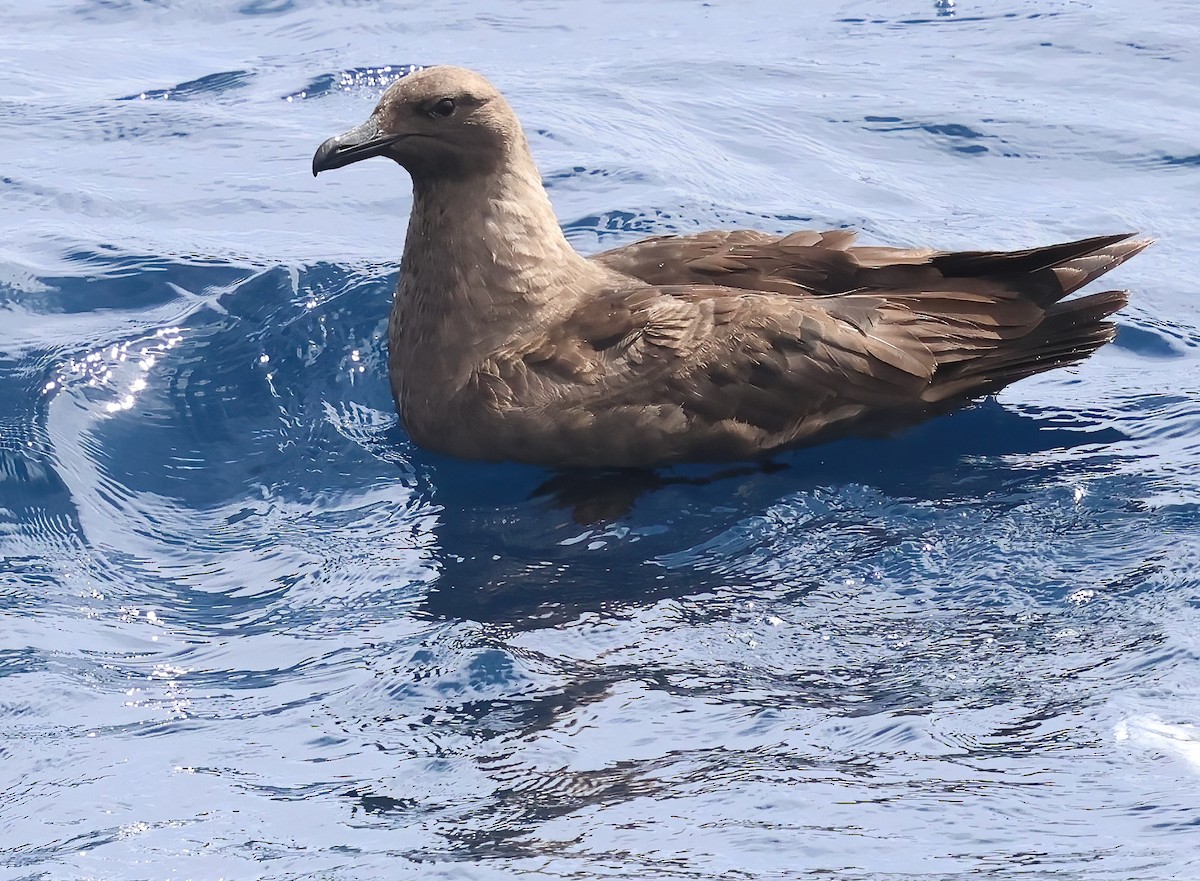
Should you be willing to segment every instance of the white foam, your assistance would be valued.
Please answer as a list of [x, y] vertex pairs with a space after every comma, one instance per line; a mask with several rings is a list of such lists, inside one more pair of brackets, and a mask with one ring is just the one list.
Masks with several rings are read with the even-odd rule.
[[1200, 772], [1200, 729], [1190, 724], [1178, 724], [1166, 723], [1152, 715], [1131, 717], [1118, 723], [1114, 728], [1114, 736], [1117, 741], [1126, 741], [1143, 747], [1155, 749], [1182, 758], [1196, 770]]

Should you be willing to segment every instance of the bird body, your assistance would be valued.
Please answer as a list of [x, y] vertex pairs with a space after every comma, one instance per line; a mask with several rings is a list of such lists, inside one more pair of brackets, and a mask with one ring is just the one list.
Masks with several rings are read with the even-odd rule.
[[376, 155], [392, 157], [411, 172], [414, 196], [397, 292], [389, 324], [389, 374], [398, 411], [410, 436], [422, 446], [464, 458], [519, 461], [551, 466], [643, 467], [678, 462], [745, 458], [852, 434], [879, 434], [953, 409], [1026, 376], [1077, 362], [1113, 338], [1115, 327], [1105, 319], [1128, 301], [1122, 290], [1064, 298], [1150, 244], [1122, 234], [1015, 252], [948, 252], [853, 246], [854, 234], [845, 230], [772, 235], [744, 230], [655, 237], [588, 258], [576, 253], [562, 233], [516, 116], [501, 95], [479, 74], [445, 66], [412, 73], [391, 85], [367, 123], [322, 144], [313, 160], [314, 173]]

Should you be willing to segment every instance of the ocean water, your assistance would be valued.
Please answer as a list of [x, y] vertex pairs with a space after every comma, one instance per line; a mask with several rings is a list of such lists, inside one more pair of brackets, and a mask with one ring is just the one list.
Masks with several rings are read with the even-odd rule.
[[[0, 43], [0, 729], [0, 879], [497, 879], [501, 878], [1196, 879], [1200, 866], [1200, 328], [1195, 272], [1200, 246], [1200, 22], [1193, 0], [1004, 0], [734, 3], [716, 0], [367, 3], [293, 0], [53, 0], [5, 4]], [[638, 479], [458, 462], [417, 449], [397, 425], [387, 387], [383, 333], [409, 209], [408, 178], [381, 159], [312, 179], [309, 160], [320, 141], [361, 121], [403, 64], [471, 65], [494, 79], [520, 113], [567, 234], [585, 252], [655, 234], [731, 225], [772, 231], [853, 226], [871, 243], [1000, 248], [1139, 229], [1159, 243], [1105, 279], [1134, 292], [1115, 342], [1082, 366], [1022, 382], [979, 406], [886, 440], [842, 442], [778, 457], [773, 467], [676, 468]]]

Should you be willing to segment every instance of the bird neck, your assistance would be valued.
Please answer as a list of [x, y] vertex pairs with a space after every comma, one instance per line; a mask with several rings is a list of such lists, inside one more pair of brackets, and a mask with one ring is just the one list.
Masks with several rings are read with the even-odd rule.
[[390, 363], [396, 400], [407, 402], [431, 386], [450, 393], [455, 392], [493, 351], [522, 334], [535, 333], [574, 309], [603, 269], [577, 253], [566, 240], [523, 138], [495, 171], [463, 178], [414, 179], [414, 201], [404, 249], [401, 275], [389, 325]]
[[403, 271], [411, 281], [406, 290], [408, 296], [439, 301], [443, 311], [478, 314], [490, 323], [502, 321], [506, 311], [516, 310], [524, 323], [532, 318], [531, 312], [551, 307], [570, 292], [563, 289], [566, 280], [594, 274], [595, 266], [576, 252], [566, 240], [523, 137], [493, 172], [466, 177], [415, 180], [414, 201], [404, 250]]

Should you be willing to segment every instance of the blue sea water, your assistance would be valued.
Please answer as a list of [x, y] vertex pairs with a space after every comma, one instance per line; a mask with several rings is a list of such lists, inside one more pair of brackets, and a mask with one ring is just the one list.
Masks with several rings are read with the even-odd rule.
[[[795, 878], [1193, 879], [1200, 876], [1200, 326], [1195, 273], [1200, 246], [1200, 23], [1193, 0], [1003, 0], [737, 3], [716, 0], [367, 3], [350, 0], [52, 0], [5, 4], [0, 40], [0, 724], [0, 879]], [[388, 393], [383, 334], [410, 202], [404, 173], [380, 159], [313, 180], [308, 163], [319, 142], [360, 122], [404, 64], [471, 65], [494, 79], [520, 113], [568, 236], [585, 252], [655, 234], [731, 225], [772, 231], [855, 226], [869, 243], [1001, 248], [1136, 229], [1160, 241], [1109, 278], [1134, 292], [1116, 341], [1080, 367], [1024, 381], [994, 400], [887, 440], [841, 442], [780, 457], [774, 467], [676, 468], [642, 480], [461, 463], [417, 449], [398, 426]]]

